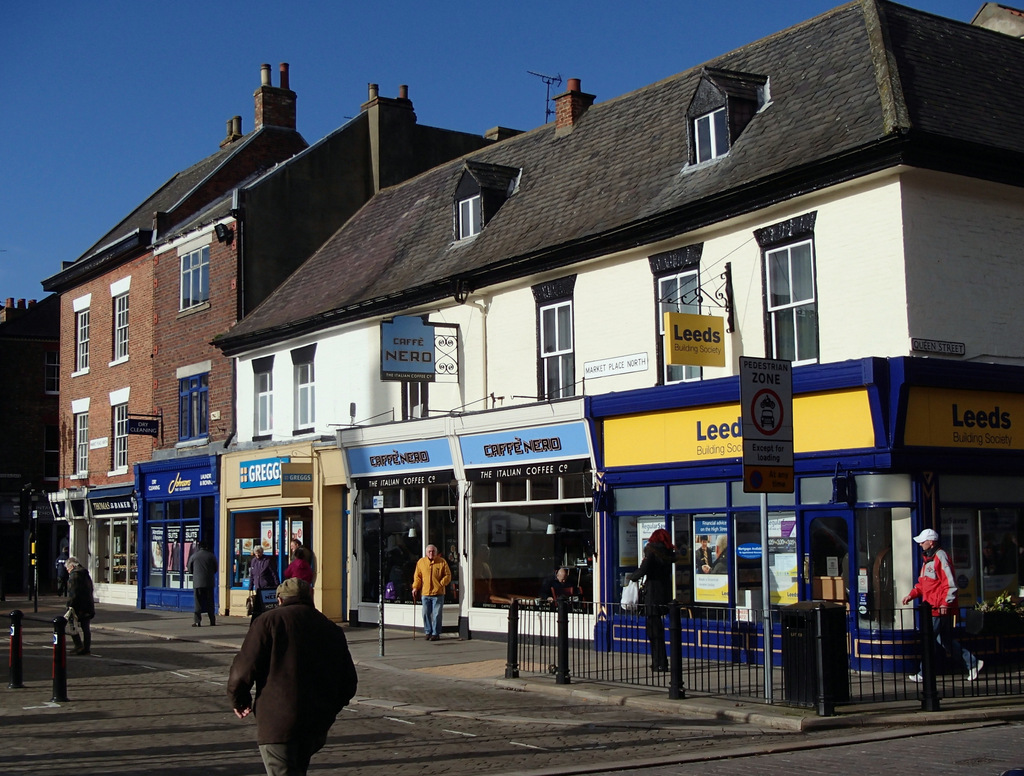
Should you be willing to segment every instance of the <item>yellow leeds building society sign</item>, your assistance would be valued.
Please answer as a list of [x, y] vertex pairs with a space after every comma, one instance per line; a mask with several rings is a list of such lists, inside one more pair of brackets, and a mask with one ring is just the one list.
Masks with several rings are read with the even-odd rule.
[[[743, 452], [742, 426], [740, 404], [734, 403], [607, 418], [604, 422], [605, 464], [610, 467], [692, 461], [697, 462], [741, 457]], [[793, 425], [794, 449], [795, 453], [871, 448], [876, 444], [867, 390], [859, 388], [819, 394], [805, 394], [794, 398]]]
[[664, 350], [666, 364], [711, 367], [724, 367], [726, 363], [724, 319], [719, 317], [667, 312], [664, 315]]
[[947, 447], [998, 450], [1024, 450], [1024, 433], [1020, 433], [1019, 424], [1024, 424], [1024, 394], [970, 391], [922, 387], [912, 387], [909, 391], [904, 441], [909, 446]]

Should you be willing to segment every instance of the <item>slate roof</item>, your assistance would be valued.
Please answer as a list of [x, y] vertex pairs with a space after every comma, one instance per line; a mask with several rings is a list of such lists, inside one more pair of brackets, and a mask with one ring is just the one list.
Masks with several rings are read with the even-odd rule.
[[[140, 246], [149, 245], [154, 225], [154, 215], [157, 211], [174, 215], [174, 209], [191, 193], [207, 181], [230, 160], [246, 152], [250, 147], [274, 134], [291, 136], [300, 147], [305, 147], [305, 142], [297, 131], [286, 128], [267, 126], [252, 132], [171, 177], [77, 259], [56, 274], [43, 280], [45, 290], [55, 290], [80, 274], [94, 269], [117, 250], [116, 246], [129, 242], [130, 237]], [[196, 212], [189, 211], [183, 216], [191, 221], [195, 220]], [[162, 227], [168, 230], [181, 225], [173, 222]], [[259, 173], [253, 173], [248, 179], [254, 178]], [[203, 208], [210, 208], [208, 202]]]
[[705, 67], [769, 77], [770, 104], [756, 114], [723, 158], [689, 167], [686, 111], [701, 79], [701, 66], [587, 109], [571, 132], [557, 136], [552, 123], [469, 155], [474, 162], [522, 169], [519, 187], [474, 239], [453, 243], [453, 195], [466, 162], [458, 159], [378, 194], [265, 301], [217, 342], [229, 355], [342, 322], [384, 314], [451, 297], [454, 277], [466, 278], [476, 288], [667, 237], [902, 162], [1022, 184], [1016, 171], [1024, 161], [1024, 41], [880, 0], [859, 0], [712, 60]]

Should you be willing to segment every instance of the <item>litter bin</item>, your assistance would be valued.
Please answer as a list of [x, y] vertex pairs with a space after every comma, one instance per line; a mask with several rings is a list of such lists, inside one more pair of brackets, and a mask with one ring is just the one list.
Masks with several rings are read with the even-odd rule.
[[835, 703], [849, 701], [848, 657], [845, 606], [831, 602], [817, 601], [805, 601], [781, 608], [782, 654], [785, 701], [790, 704], [817, 708], [819, 716], [833, 715]]

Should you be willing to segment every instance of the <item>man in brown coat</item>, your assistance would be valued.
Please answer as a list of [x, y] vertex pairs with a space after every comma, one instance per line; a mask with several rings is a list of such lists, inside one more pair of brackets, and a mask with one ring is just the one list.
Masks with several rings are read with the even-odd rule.
[[[290, 578], [277, 588], [278, 606], [254, 620], [239, 652], [232, 663], [227, 690], [236, 716], [241, 719], [255, 711], [258, 744], [268, 776], [292, 776], [306, 773], [312, 756], [324, 746], [328, 732], [339, 712], [356, 693], [357, 677], [343, 630], [314, 608], [311, 588], [305, 580]], [[250, 693], [255, 684], [255, 703]]]

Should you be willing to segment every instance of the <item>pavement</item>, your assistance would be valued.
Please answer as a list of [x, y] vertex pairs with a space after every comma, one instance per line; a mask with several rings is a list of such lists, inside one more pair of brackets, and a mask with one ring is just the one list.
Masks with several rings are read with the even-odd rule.
[[[924, 712], [917, 701], [839, 706], [834, 716], [818, 717], [814, 710], [697, 695], [670, 700], [665, 689], [575, 680], [568, 685], [557, 685], [551, 675], [523, 675], [516, 679], [505, 679], [506, 642], [477, 638], [462, 640], [455, 634], [446, 634], [437, 642], [426, 642], [421, 633], [390, 627], [385, 629], [382, 645], [379, 627], [344, 627], [353, 658], [359, 669], [400, 673], [403, 686], [415, 686], [418, 677], [430, 675], [470, 680], [498, 688], [635, 708], [682, 718], [718, 719], [782, 731], [797, 732], [829, 729], [958, 724], [1024, 720], [1024, 696], [942, 699], [940, 711]], [[105, 631], [147, 636], [156, 639], [198, 643], [237, 650], [249, 629], [248, 617], [220, 616], [215, 626], [192, 627], [192, 613], [126, 607], [100, 603], [92, 625], [94, 644]], [[32, 601], [9, 600], [0, 606], [2, 613], [20, 608], [26, 620], [51, 621], [66, 610], [60, 598], [41, 598], [36, 612]]]

